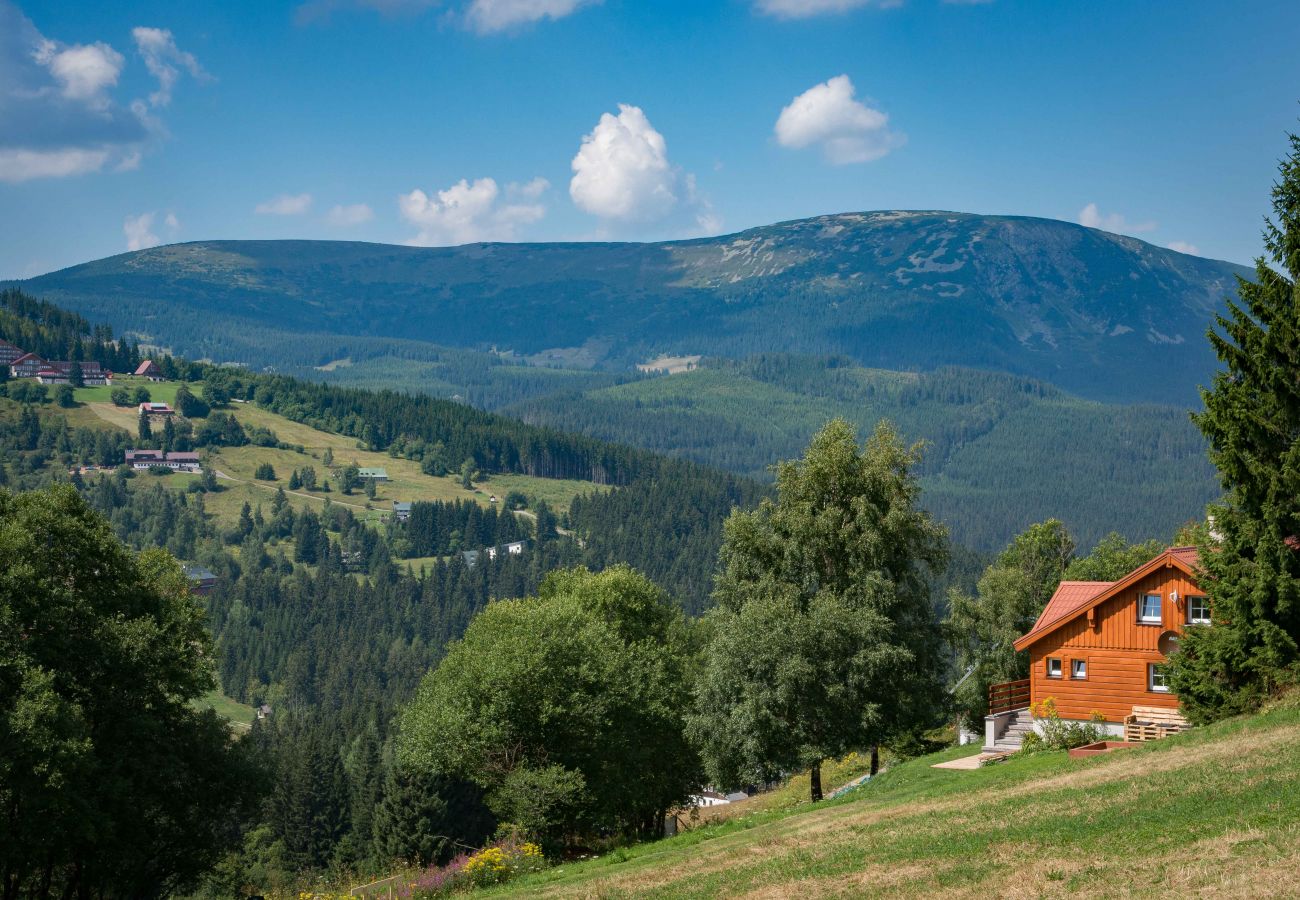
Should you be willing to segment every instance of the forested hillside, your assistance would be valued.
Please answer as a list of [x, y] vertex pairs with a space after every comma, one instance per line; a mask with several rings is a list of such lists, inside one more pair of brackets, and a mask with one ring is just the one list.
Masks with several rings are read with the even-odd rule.
[[218, 241], [158, 247], [92, 262], [29, 280], [25, 289], [187, 356], [261, 366], [317, 366], [384, 356], [437, 362], [438, 345], [508, 353], [510, 358], [570, 368], [621, 371], [664, 354], [740, 357], [771, 351], [845, 355], [862, 365], [913, 370], [959, 365], [1002, 370], [1046, 380], [1085, 396], [1122, 401], [1191, 401], [1213, 369], [1213, 356], [1199, 338], [1246, 268], [1159, 248], [1134, 239], [1053, 220], [940, 212], [875, 212], [834, 215], [772, 225], [724, 237], [656, 244], [476, 244], [452, 248], [421, 248], [319, 241]]
[[760, 479], [769, 478], [772, 461], [794, 457], [826, 420], [841, 415], [867, 429], [882, 417], [893, 422], [907, 439], [927, 443], [921, 471], [925, 506], [949, 525], [956, 541], [988, 552], [1001, 546], [1031, 522], [1053, 517], [1063, 519], [1082, 542], [1089, 545], [1119, 526], [1132, 540], [1167, 534], [1198, 514], [1218, 492], [1202, 439], [1183, 408], [1150, 404], [1119, 406], [1082, 400], [1043, 383], [1005, 374], [965, 369], [947, 369], [917, 374], [865, 369], [846, 359], [766, 354], [739, 361], [712, 359], [692, 371], [567, 395], [523, 401], [502, 411], [527, 421], [645, 447]]
[[[215, 575], [214, 589], [203, 598], [222, 692], [236, 701], [273, 710], [246, 738], [271, 787], [246, 822], [247, 846], [229, 857], [207, 890], [226, 897], [250, 879], [270, 885], [334, 865], [357, 869], [402, 858], [429, 859], [443, 852], [450, 838], [481, 842], [493, 825], [474, 788], [462, 782], [416, 783], [397, 772], [387, 747], [393, 714], [490, 599], [527, 596], [557, 567], [629, 562], [652, 574], [678, 606], [697, 614], [707, 605], [722, 520], [734, 505], [752, 505], [765, 490], [756, 483], [648, 452], [520, 423], [447, 400], [313, 384], [164, 357], [162, 383], [119, 377], [114, 388], [51, 387], [19, 379], [0, 384], [0, 487], [22, 492], [69, 481], [132, 549], [160, 548]], [[0, 313], [0, 336], [59, 357], [70, 351], [128, 370], [137, 360], [136, 349], [76, 316], [12, 291]], [[201, 476], [132, 470], [122, 464], [127, 447], [200, 452], [207, 466]], [[133, 405], [142, 392], [173, 405], [178, 414], [147, 434]], [[355, 463], [390, 468], [391, 480], [362, 489]], [[394, 496], [415, 499], [407, 523], [383, 513]], [[521, 540], [523, 551], [487, 557], [482, 548]], [[544, 499], [577, 492], [556, 514]], [[490, 505], [483, 487], [503, 493]]]

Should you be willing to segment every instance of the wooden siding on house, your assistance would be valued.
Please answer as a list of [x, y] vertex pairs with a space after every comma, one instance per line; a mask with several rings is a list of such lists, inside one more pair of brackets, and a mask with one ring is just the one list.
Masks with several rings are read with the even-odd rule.
[[[1179, 703], [1174, 693], [1149, 691], [1147, 665], [1166, 661], [1160, 650], [1161, 637], [1170, 633], [1181, 634], [1187, 627], [1187, 597], [1201, 593], [1194, 580], [1173, 564], [1158, 569], [1100, 604], [1044, 634], [1029, 647], [1031, 700], [1035, 704], [1051, 696], [1062, 719], [1086, 719], [1097, 710], [1107, 722], [1120, 723], [1135, 705], [1176, 709]], [[1138, 622], [1140, 595], [1158, 592], [1162, 598], [1162, 621], [1159, 625]], [[1071, 679], [1071, 660], [1085, 660], [1087, 669], [1086, 679]], [[1047, 658], [1060, 658], [1062, 675], [1058, 678], [1047, 677]], [[1175, 591], [1179, 602], [1172, 600]]]

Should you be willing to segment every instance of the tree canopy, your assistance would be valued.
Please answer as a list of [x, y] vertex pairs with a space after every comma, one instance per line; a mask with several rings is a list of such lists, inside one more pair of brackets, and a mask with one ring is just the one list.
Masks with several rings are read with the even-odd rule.
[[0, 490], [0, 670], [0, 869], [6, 896], [45, 896], [160, 897], [190, 886], [239, 835], [239, 821], [248, 811], [258, 785], [239, 745], [231, 742], [225, 723], [210, 711], [198, 712], [189, 704], [213, 687], [211, 644], [187, 580], [176, 563], [164, 550], [131, 553], [70, 486], [15, 495]]
[[579, 568], [549, 574], [535, 598], [492, 602], [478, 615], [423, 684], [401, 718], [400, 760], [414, 770], [467, 779], [485, 788], [487, 804], [500, 818], [544, 839], [609, 829], [626, 833], [657, 834], [665, 811], [685, 801], [699, 781], [699, 762], [685, 739], [683, 716], [690, 696], [686, 674], [690, 631], [658, 587], [622, 565], [596, 575]]
[[1248, 709], [1279, 684], [1293, 679], [1300, 652], [1300, 557], [1296, 542], [1300, 527], [1300, 313], [1300, 136], [1290, 135], [1290, 154], [1280, 163], [1280, 176], [1272, 191], [1273, 220], [1266, 223], [1264, 241], [1267, 254], [1257, 259], [1255, 281], [1238, 280], [1238, 300], [1229, 300], [1227, 315], [1220, 315], [1208, 336], [1224, 367], [1202, 393], [1204, 411], [1192, 417], [1210, 442], [1210, 455], [1227, 496], [1213, 510], [1215, 532], [1199, 554], [1213, 611], [1214, 628], [1189, 630], [1172, 662], [1171, 682], [1190, 718], [1202, 721]]
[[714, 781], [727, 786], [768, 781], [783, 771], [812, 768], [812, 799], [820, 799], [819, 763], [825, 758], [884, 741], [929, 720], [939, 706], [943, 666], [939, 639], [930, 601], [926, 575], [946, 564], [946, 531], [916, 506], [920, 493], [913, 470], [919, 459], [919, 448], [906, 448], [888, 423], [881, 423], [861, 450], [851, 424], [837, 418], [815, 436], [802, 460], [782, 462], [777, 469], [777, 500], [765, 500], [754, 512], [734, 511], [726, 522], [715, 592], [716, 608], [709, 615], [712, 637], [707, 649], [691, 729]]

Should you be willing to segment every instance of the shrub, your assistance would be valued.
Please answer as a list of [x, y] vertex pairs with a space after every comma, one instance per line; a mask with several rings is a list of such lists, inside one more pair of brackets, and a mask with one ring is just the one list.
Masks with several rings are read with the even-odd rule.
[[269, 462], [264, 462], [259, 465], [255, 472], [255, 478], [259, 480], [276, 481], [277, 477], [272, 464]]
[[1066, 750], [1103, 740], [1105, 736], [1102, 714], [1094, 710], [1089, 724], [1062, 720], [1056, 708], [1054, 698], [1048, 697], [1039, 703], [1030, 706], [1030, 712], [1039, 730], [1025, 735], [1022, 741], [1020, 753], [1031, 753], [1047, 750]]
[[460, 854], [443, 866], [432, 866], [415, 879], [412, 883], [397, 891], [397, 896], [417, 900], [448, 895], [467, 888], [486, 887], [505, 883], [522, 875], [543, 870], [548, 865], [538, 844], [523, 840], [516, 831], [506, 829], [506, 836], [472, 854]]

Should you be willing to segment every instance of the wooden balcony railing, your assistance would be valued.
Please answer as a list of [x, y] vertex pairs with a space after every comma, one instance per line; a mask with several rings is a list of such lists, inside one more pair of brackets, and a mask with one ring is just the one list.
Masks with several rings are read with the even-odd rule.
[[990, 685], [989, 690], [989, 715], [1026, 708], [1030, 705], [1030, 679], [1020, 680]]

